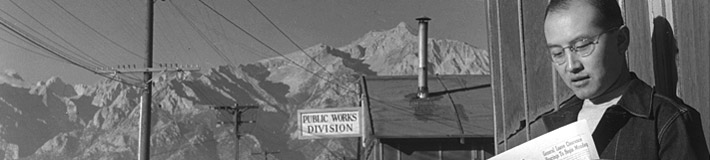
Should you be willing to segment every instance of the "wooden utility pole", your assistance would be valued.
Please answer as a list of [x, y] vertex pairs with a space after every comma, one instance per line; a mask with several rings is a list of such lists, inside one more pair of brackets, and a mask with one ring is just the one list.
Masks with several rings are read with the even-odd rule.
[[[139, 160], [149, 160], [150, 156], [149, 147], [150, 149], [150, 124], [152, 96], [152, 82], [150, 81], [152, 78], [152, 72], [144, 72], [144, 81], [146, 84], [144, 88], [143, 94], [141, 97], [141, 103], [139, 131], [140, 132], [139, 139]], [[154, 0], [146, 0], [147, 4], [147, 22], [146, 57], [146, 61], [145, 66], [148, 68], [152, 68], [153, 58], [153, 49], [154, 7]]]
[[241, 137], [241, 135], [239, 132], [239, 128], [241, 124], [246, 123], [253, 123], [257, 122], [253, 120], [246, 121], [242, 121], [241, 118], [241, 114], [247, 111], [245, 110], [258, 108], [258, 106], [254, 105], [240, 105], [236, 104], [233, 106], [216, 106], [211, 108], [219, 110], [225, 110], [229, 113], [233, 115], [233, 119], [234, 120], [225, 122], [225, 121], [218, 122], [219, 125], [230, 123], [234, 124], [234, 130], [236, 138], [235, 151], [235, 160], [239, 160], [239, 141]]
[[263, 155], [264, 159], [264, 160], [268, 160], [268, 155], [271, 155], [276, 154], [281, 152], [279, 151], [266, 151], [266, 150], [263, 152], [252, 153], [252, 155]]
[[155, 0], [147, 0], [147, 13], [146, 30], [147, 34], [146, 43], [146, 47], [145, 68], [136, 68], [135, 65], [123, 65], [117, 68], [103, 68], [98, 70], [99, 73], [109, 74], [132, 73], [144, 73], [143, 83], [144, 82], [141, 98], [141, 104], [139, 122], [139, 132], [138, 157], [139, 160], [150, 160], [150, 155], [151, 115], [152, 93], [152, 72], [199, 70], [198, 66], [186, 66], [170, 65], [170, 67], [160, 65], [161, 68], [153, 68], [153, 54], [154, 4]]

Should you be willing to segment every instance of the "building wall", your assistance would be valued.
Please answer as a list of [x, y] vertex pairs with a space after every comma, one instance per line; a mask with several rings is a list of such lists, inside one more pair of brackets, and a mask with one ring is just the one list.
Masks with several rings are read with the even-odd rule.
[[[548, 0], [487, 0], [488, 25], [491, 60], [493, 92], [496, 152], [501, 152], [518, 145], [546, 132], [542, 123], [537, 123], [540, 115], [555, 110], [559, 102], [566, 99], [571, 94], [554, 70], [546, 53], [543, 29], [544, 10]], [[710, 13], [710, 0], [650, 0], [646, 1], [630, 0], [619, 0], [624, 16], [631, 33], [631, 44], [627, 54], [630, 69], [646, 82], [655, 87], [657, 92], [670, 96], [677, 96], [700, 112], [707, 141], [710, 145], [710, 74]]]

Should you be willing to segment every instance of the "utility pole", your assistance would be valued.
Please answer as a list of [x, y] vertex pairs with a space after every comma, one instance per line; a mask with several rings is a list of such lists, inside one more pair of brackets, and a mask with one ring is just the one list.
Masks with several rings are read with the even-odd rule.
[[279, 151], [269, 151], [265, 150], [264, 152], [260, 152], [252, 153], [252, 155], [262, 155], [264, 156], [264, 160], [268, 160], [268, 155], [271, 155], [276, 154], [281, 152]]
[[233, 106], [216, 106], [211, 108], [219, 110], [225, 110], [229, 113], [233, 115], [233, 119], [234, 120], [225, 122], [225, 121], [217, 122], [221, 125], [229, 123], [234, 124], [234, 130], [236, 138], [235, 150], [235, 160], [239, 160], [239, 141], [242, 135], [239, 132], [239, 128], [241, 124], [246, 123], [253, 123], [257, 122], [253, 120], [246, 121], [242, 121], [241, 118], [241, 114], [243, 114], [246, 110], [258, 108], [258, 106], [256, 105], [240, 105], [236, 104]]
[[[150, 81], [152, 78], [152, 72], [144, 72], [144, 81], [146, 84], [144, 88], [143, 94], [141, 97], [141, 106], [139, 122], [139, 133], [140, 131], [139, 140], [139, 160], [149, 160], [150, 158], [150, 124], [152, 96], [152, 82]], [[147, 32], [146, 47], [146, 62], [145, 66], [148, 68], [152, 68], [153, 58], [153, 41], [154, 19], [154, 0], [146, 0], [147, 4], [147, 23], [146, 27]]]
[[101, 68], [98, 72], [106, 74], [107, 73], [117, 74], [122, 73], [144, 73], [143, 83], [144, 82], [141, 98], [141, 103], [139, 123], [139, 140], [138, 151], [139, 149], [138, 158], [140, 160], [150, 160], [150, 141], [151, 129], [150, 129], [152, 94], [152, 72], [167, 71], [199, 70], [199, 68], [195, 66], [182, 67], [177, 65], [173, 68], [163, 67], [161, 64], [161, 68], [153, 68], [153, 43], [154, 21], [154, 6], [155, 0], [146, 0], [147, 13], [146, 30], [147, 34], [146, 41], [146, 47], [145, 68], [136, 68], [135, 65], [122, 65], [117, 68]]

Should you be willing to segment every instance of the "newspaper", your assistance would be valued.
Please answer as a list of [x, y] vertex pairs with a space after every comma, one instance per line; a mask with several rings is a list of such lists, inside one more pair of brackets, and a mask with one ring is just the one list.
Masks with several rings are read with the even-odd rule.
[[491, 160], [583, 160], [600, 159], [589, 129], [586, 120], [580, 120], [578, 121], [567, 125], [533, 139], [525, 143], [508, 150], [489, 159]]

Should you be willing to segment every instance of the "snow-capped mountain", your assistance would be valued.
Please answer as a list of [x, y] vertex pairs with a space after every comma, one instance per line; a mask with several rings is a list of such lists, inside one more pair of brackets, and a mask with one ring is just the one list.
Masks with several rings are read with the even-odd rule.
[[[231, 121], [231, 115], [209, 108], [213, 106], [222, 106], [238, 104], [251, 104], [261, 106], [243, 113], [242, 120], [255, 120], [256, 123], [240, 125], [239, 132], [243, 135], [239, 142], [239, 159], [264, 159], [263, 155], [251, 154], [266, 151], [279, 151], [279, 153], [268, 155], [268, 159], [298, 160], [303, 159], [341, 159], [345, 157], [356, 158], [358, 141], [354, 138], [301, 140], [297, 139], [296, 111], [300, 109], [321, 108], [354, 107], [359, 105], [358, 88], [360, 76], [391, 75], [412, 75], [417, 73], [417, 37], [409, 31], [404, 22], [392, 29], [372, 32], [346, 46], [337, 48], [321, 44], [281, 57], [276, 57], [240, 66], [222, 66], [210, 69], [207, 73], [193, 72], [167, 73], [153, 75], [158, 78], [153, 89], [153, 106], [151, 148], [152, 159], [234, 159], [236, 139], [233, 124], [215, 125], [220, 121]], [[77, 85], [67, 84], [57, 77], [33, 85], [24, 84], [21, 76], [14, 74], [3, 74], [0, 80], [0, 155], [7, 159], [135, 159], [138, 152], [138, 123], [141, 88], [107, 80], [93, 85]], [[429, 39], [430, 74], [489, 74], [488, 52], [460, 41]]]

